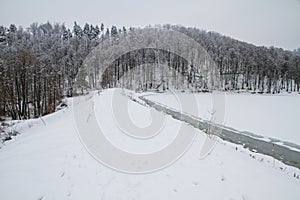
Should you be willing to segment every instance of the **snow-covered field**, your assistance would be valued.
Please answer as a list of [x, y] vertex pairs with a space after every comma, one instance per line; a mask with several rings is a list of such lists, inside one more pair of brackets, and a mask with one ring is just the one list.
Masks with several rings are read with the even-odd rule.
[[[224, 103], [225, 107], [223, 125], [242, 131], [247, 131], [267, 138], [271, 138], [294, 143], [300, 145], [300, 128], [299, 124], [300, 108], [300, 95], [296, 93], [288, 94], [270, 95], [242, 93], [239, 94], [235, 93], [223, 93], [225, 99]], [[162, 94], [158, 94], [147, 96], [148, 99], [162, 104], [175, 109], [180, 110], [180, 103], [177, 97], [179, 95], [184, 96], [184, 98], [188, 98], [195, 97], [198, 104], [198, 117], [208, 120], [211, 118], [213, 111], [213, 98], [216, 96], [209, 93], [186, 94], [172, 93], [166, 93]]]
[[[256, 154], [233, 144], [219, 140], [211, 153], [204, 159], [199, 159], [200, 150], [206, 136], [203, 132], [197, 130], [196, 138], [190, 147], [181, 158], [172, 165], [156, 172], [136, 175], [124, 173], [108, 168], [94, 159], [87, 151], [78, 136], [72, 106], [50, 115], [43, 117], [45, 124], [39, 119], [21, 122], [17, 128], [21, 134], [0, 148], [0, 199], [34, 199], [107, 199], [111, 200], [120, 199], [229, 199], [298, 199], [300, 194], [300, 180], [293, 176], [300, 174], [300, 170], [283, 164], [267, 156]], [[288, 96], [278, 97], [242, 95], [226, 95], [226, 124], [238, 129], [246, 129], [269, 136], [276, 137], [277, 135], [269, 135], [275, 127], [285, 131], [299, 130], [296, 123], [300, 100], [298, 96]], [[126, 135], [116, 126], [111, 106], [112, 93], [116, 90], [105, 90], [99, 95], [95, 95], [94, 101], [96, 117], [107, 137], [115, 146], [130, 151], [145, 153], [155, 151], [171, 142], [176, 134], [176, 128], [180, 126], [181, 122], [165, 115], [165, 125], [160, 134], [147, 140], [139, 140]], [[139, 128], [151, 123], [150, 108], [133, 101], [129, 100], [129, 112], [132, 120]], [[176, 106], [170, 95], [163, 94], [154, 96], [147, 96], [170, 106]], [[292, 134], [282, 134], [278, 129], [277, 133], [280, 138], [297, 142], [297, 137], [293, 138]], [[210, 99], [205, 95], [199, 95], [199, 102], [203, 101], [203, 105]], [[206, 107], [202, 108], [202, 117], [210, 117]], [[234, 116], [241, 111], [250, 112], [245, 116]], [[267, 123], [272, 124], [272, 128], [268, 129]], [[265, 118], [278, 121], [268, 122]], [[70, 106], [75, 99], [69, 99]], [[257, 116], [265, 122], [258, 122]], [[267, 109], [268, 114], [264, 113], [262, 109]], [[256, 111], [258, 104], [261, 111]], [[128, 98], [126, 95], [119, 98]]]

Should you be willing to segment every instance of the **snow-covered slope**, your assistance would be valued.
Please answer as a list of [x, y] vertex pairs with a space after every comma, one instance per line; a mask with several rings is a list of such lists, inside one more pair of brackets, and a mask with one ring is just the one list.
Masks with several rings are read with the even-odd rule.
[[[18, 129], [21, 134], [0, 149], [0, 199], [44, 199], [130, 199], [236, 199], [299, 199], [300, 180], [294, 177], [294, 173], [299, 174], [299, 169], [287, 166], [266, 156], [255, 154], [241, 147], [219, 140], [213, 151], [204, 159], [199, 159], [200, 150], [206, 135], [198, 130], [196, 137], [192, 145], [180, 159], [172, 165], [156, 172], [138, 175], [122, 173], [109, 168], [96, 161], [87, 151], [80, 141], [76, 128], [72, 107], [68, 108], [42, 118], [46, 125], [39, 119], [22, 122]], [[114, 90], [105, 90], [99, 95], [95, 95], [95, 109], [97, 119], [101, 124], [109, 140], [115, 145], [128, 151], [151, 152], [169, 143], [175, 135], [173, 129], [182, 123], [167, 116], [165, 126], [160, 135], [151, 138], [147, 141], [136, 140], [127, 136], [117, 128], [112, 115], [111, 102], [111, 96]], [[129, 100], [129, 110], [132, 119], [138, 126], [142, 127], [150, 123], [150, 108]], [[72, 104], [73, 99], [69, 99], [69, 104]]]
[[[239, 94], [235, 93], [224, 93], [225, 99], [224, 106], [225, 104], [225, 109], [223, 125], [242, 131], [248, 131], [257, 135], [294, 143], [300, 145], [300, 128], [299, 124], [300, 108], [300, 95], [295, 93], [289, 94], [271, 95], [255, 94], [243, 93]], [[165, 93], [163, 94], [159, 94], [148, 96], [146, 97], [149, 99], [175, 109], [180, 109], [180, 104], [175, 96], [179, 95], [183, 95], [187, 98], [191, 98], [193, 96], [197, 99], [198, 107], [198, 117], [208, 120], [210, 119], [213, 112], [212, 98], [215, 98], [209, 93], [183, 94], [169, 93]]]

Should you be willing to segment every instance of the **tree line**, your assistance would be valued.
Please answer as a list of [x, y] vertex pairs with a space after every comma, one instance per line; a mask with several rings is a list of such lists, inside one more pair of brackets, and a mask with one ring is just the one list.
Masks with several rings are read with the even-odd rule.
[[188, 35], [193, 38], [205, 48], [215, 62], [216, 62], [221, 75], [223, 90], [233, 90], [231, 91], [247, 90], [252, 92], [265, 93], [279, 93], [282, 91], [290, 92], [295, 91], [300, 91], [300, 58], [299, 56], [300, 48], [296, 50], [292, 51], [285, 50], [281, 48], [258, 46], [243, 42], [227, 37], [215, 32], [209, 32], [195, 28], [187, 28], [180, 26], [176, 26], [166, 25], [167, 28], [172, 28]]
[[[102, 22], [99, 26], [86, 23], [83, 27], [74, 22], [73, 28], [69, 28], [62, 24], [53, 24], [49, 23], [41, 24], [34, 23], [27, 28], [17, 27], [13, 24], [8, 27], [0, 26], [0, 116], [8, 116], [14, 119], [25, 119], [37, 117], [53, 112], [64, 97], [75, 95], [74, 85], [78, 72], [86, 56], [102, 41], [106, 39], [114, 40], [129, 32], [135, 32], [134, 28], [118, 27], [114, 26], [107, 28]], [[259, 47], [224, 36], [214, 32], [209, 32], [195, 28], [188, 28], [181, 26], [163, 25], [164, 28], [178, 31], [191, 37], [201, 44], [217, 64], [221, 76], [222, 90], [244, 90], [262, 93], [273, 93], [299, 91], [300, 87], [300, 61], [299, 50], [294, 52], [272, 47]], [[156, 79], [151, 77], [152, 85], [147, 85], [145, 89], [155, 87], [162, 83], [162, 77]], [[159, 73], [165, 76], [170, 76], [178, 82], [185, 80], [176, 79], [178, 74]], [[138, 73], [144, 73], [144, 68], [140, 68]], [[120, 78], [119, 75], [110, 78]]]

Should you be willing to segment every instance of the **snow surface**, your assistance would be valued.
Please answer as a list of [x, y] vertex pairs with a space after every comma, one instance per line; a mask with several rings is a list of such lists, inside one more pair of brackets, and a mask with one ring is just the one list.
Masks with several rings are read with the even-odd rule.
[[[200, 149], [206, 135], [198, 129], [195, 140], [190, 148], [177, 162], [166, 168], [153, 173], [137, 175], [122, 173], [111, 169], [99, 163], [89, 154], [81, 143], [74, 123], [72, 107], [69, 107], [50, 115], [43, 117], [46, 125], [39, 119], [24, 121], [18, 126], [18, 130], [21, 134], [5, 144], [0, 150], [0, 199], [11, 200], [28, 199], [107, 199], [111, 200], [120, 199], [219, 199], [299, 199], [300, 191], [300, 180], [294, 177], [295, 173], [300, 175], [300, 170], [283, 164], [267, 156], [254, 153], [235, 145], [219, 140], [213, 151], [204, 159], [199, 159]], [[174, 136], [174, 130], [182, 123], [166, 115], [166, 125], [161, 134], [146, 141], [137, 140], [127, 136], [117, 128], [113, 120], [111, 105], [111, 97], [113, 90], [106, 90], [95, 96], [95, 108], [97, 119], [105, 130], [110, 141], [119, 147], [128, 151], [151, 152], [169, 143]], [[129, 100], [129, 107], [132, 119], [140, 127], [146, 126], [150, 121], [150, 108]], [[72, 104], [72, 99], [69, 99], [69, 104]], [[154, 98], [161, 98], [159, 95]]]
[[[241, 93], [224, 93], [225, 99], [225, 111], [223, 125], [233, 128], [240, 131], [246, 131], [265, 137], [265, 139], [272, 138], [294, 143], [300, 145], [300, 128], [299, 124], [300, 108], [300, 95], [295, 93], [290, 94], [272, 95]], [[195, 97], [198, 104], [198, 117], [208, 120], [211, 118], [213, 111], [213, 102], [212, 98], [215, 98], [209, 93], [182, 94], [170, 93], [165, 93], [161, 94], [157, 94], [145, 97], [149, 99], [175, 109], [180, 110], [180, 103], [177, 99], [176, 95], [183, 95], [187, 98]]]

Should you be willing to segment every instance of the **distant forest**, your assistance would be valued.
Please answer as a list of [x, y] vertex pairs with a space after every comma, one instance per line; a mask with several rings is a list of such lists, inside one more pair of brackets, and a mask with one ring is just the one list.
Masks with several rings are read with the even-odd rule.
[[[8, 27], [0, 26], [0, 116], [7, 116], [13, 119], [27, 119], [41, 116], [53, 112], [64, 97], [70, 97], [75, 94], [74, 85], [76, 77], [85, 58], [101, 41], [110, 38], [117, 38], [136, 30], [136, 28], [119, 27], [114, 26], [107, 28], [104, 24], [94, 25], [87, 23], [82, 27], [75, 22], [73, 28], [69, 29], [64, 24], [53, 24], [49, 23], [41, 24], [34, 23], [28, 28], [17, 27], [13, 24]], [[289, 51], [280, 48], [270, 47], [260, 47], [233, 39], [215, 32], [209, 32], [195, 28], [188, 28], [177, 25], [162, 25], [163, 28], [175, 30], [187, 35], [200, 43], [216, 63], [221, 76], [222, 90], [227, 91], [246, 91], [254, 93], [268, 93], [273, 94], [283, 92], [300, 92], [300, 49]], [[150, 83], [154, 87], [162, 83]], [[205, 91], [205, 84], [200, 91]], [[152, 88], [147, 86], [144, 90]]]

